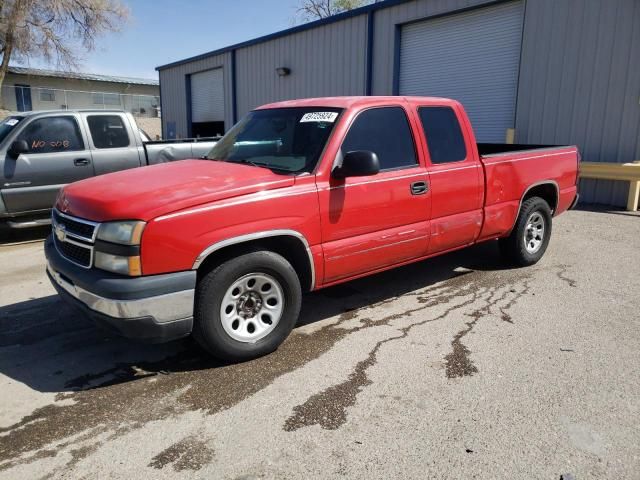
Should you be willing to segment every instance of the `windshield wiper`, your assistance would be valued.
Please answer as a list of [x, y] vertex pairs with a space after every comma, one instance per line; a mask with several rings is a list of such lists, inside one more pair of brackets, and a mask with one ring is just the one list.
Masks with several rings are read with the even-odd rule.
[[231, 163], [239, 163], [246, 164], [257, 167], [264, 168], [266, 167], [264, 166], [256, 163], [251, 160], [245, 159], [241, 159], [236, 161], [231, 161]]
[[264, 163], [258, 163], [248, 159], [241, 159], [239, 160], [224, 160], [230, 163], [234, 163], [245, 164], [253, 166], [260, 168], [265, 168], [275, 172], [275, 171], [289, 173], [293, 173], [287, 169], [269, 165]]

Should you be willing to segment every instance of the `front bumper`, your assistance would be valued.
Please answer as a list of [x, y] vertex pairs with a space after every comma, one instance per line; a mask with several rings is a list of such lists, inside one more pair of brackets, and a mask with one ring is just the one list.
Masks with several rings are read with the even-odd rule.
[[189, 335], [193, 326], [193, 313], [196, 277], [196, 271], [188, 271], [169, 274], [129, 278], [96, 269], [84, 269], [75, 265], [62, 257], [49, 237], [45, 243], [45, 255], [47, 259], [47, 273], [51, 282], [62, 298], [80, 308], [97, 324], [126, 337], [157, 343], [169, 341]]

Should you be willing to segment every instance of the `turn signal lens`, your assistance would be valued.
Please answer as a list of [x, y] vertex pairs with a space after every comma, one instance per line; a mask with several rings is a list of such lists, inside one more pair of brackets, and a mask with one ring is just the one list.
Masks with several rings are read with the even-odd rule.
[[132, 276], [138, 276], [142, 275], [140, 256], [135, 256], [131, 257], [128, 257], [129, 271], [129, 275]]
[[114, 255], [98, 251], [96, 251], [94, 261], [95, 267], [107, 271], [129, 276], [138, 276], [142, 275], [140, 256], [122, 256]]

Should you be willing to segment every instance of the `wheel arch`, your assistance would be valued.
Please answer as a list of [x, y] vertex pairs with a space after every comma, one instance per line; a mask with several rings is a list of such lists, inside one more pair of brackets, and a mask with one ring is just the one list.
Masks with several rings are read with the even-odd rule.
[[295, 230], [279, 229], [251, 233], [219, 241], [209, 246], [200, 253], [194, 263], [192, 269], [199, 271], [220, 263], [240, 254], [261, 249], [271, 251], [279, 254], [289, 261], [297, 273], [304, 290], [314, 290], [316, 279], [313, 258], [309, 244], [304, 235]]
[[503, 236], [505, 237], [511, 234], [516, 225], [517, 224], [521, 209], [525, 201], [532, 197], [540, 197], [548, 203], [553, 217], [557, 208], [559, 200], [559, 185], [553, 180], [542, 180], [544, 181], [537, 182], [529, 186], [522, 195], [511, 227]]
[[530, 198], [536, 196], [541, 198], [547, 202], [553, 214], [556, 212], [559, 200], [559, 185], [553, 180], [545, 180], [533, 184], [527, 188], [521, 198], [518, 210], [519, 211], [525, 201]]

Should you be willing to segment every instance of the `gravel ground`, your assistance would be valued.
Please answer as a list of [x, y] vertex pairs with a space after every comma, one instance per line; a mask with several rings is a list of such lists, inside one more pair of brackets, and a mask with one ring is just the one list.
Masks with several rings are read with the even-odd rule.
[[0, 406], [0, 479], [43, 478], [404, 478], [561, 479], [640, 479], [640, 297], [640, 216], [623, 212], [573, 211], [557, 219], [548, 253], [537, 266], [511, 271], [500, 264], [494, 244], [486, 244], [306, 296], [301, 324], [279, 350], [268, 357], [238, 365], [221, 365], [204, 357], [189, 340], [161, 346], [141, 345], [113, 337], [90, 326], [76, 312], [60, 303], [43, 275], [42, 241], [7, 243], [0, 247]]

